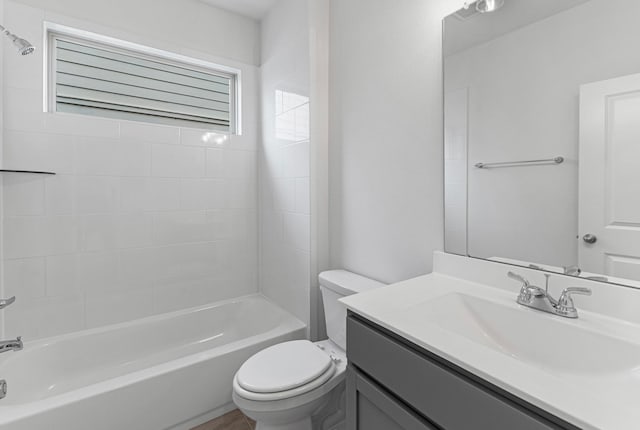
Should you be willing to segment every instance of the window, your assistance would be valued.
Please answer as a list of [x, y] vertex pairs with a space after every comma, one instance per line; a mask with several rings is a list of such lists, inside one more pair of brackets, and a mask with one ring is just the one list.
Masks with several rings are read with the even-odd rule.
[[211, 128], [228, 132], [237, 132], [236, 95], [238, 72], [201, 61], [110, 38], [64, 28], [68, 31], [62, 32], [49, 29], [48, 58], [49, 75], [48, 106], [50, 111], [89, 115], [173, 125]]

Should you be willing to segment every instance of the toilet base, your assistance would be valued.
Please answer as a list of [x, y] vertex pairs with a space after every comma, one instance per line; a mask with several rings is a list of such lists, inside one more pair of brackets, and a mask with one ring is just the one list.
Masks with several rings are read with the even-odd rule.
[[[233, 395], [235, 403], [244, 414], [256, 422], [256, 430], [315, 430], [312, 423], [313, 416], [326, 405], [329, 398], [328, 394], [320, 397], [288, 409], [269, 408], [268, 402], [259, 402], [249, 401], [239, 398], [234, 391]], [[247, 407], [252, 405], [256, 407]]]
[[258, 422], [255, 430], [312, 430], [311, 418], [308, 417], [304, 419], [293, 423], [275, 425]]

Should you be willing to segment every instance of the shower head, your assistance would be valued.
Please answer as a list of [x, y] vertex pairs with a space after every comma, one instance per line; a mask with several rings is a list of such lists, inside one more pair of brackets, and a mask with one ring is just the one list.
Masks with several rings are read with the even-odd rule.
[[35, 51], [35, 47], [30, 43], [26, 40], [15, 35], [8, 31], [7, 29], [0, 25], [0, 31], [6, 35], [12, 42], [17, 48], [19, 53], [24, 56], [32, 53]]
[[22, 55], [28, 55], [34, 52], [36, 48], [32, 45], [26, 40], [21, 38], [18, 38], [12, 42], [16, 45], [18, 49], [18, 52]]

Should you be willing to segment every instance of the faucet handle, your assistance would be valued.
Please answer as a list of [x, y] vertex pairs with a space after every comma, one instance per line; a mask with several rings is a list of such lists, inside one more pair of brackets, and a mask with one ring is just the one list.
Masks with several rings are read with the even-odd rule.
[[8, 299], [0, 299], [0, 310], [5, 308], [15, 302], [16, 298], [14, 295], [13, 297], [12, 297]]
[[572, 300], [570, 295], [574, 294], [578, 294], [590, 296], [592, 295], [592, 291], [590, 288], [580, 287], [568, 287], [563, 290], [560, 297], [560, 301], [567, 300], [565, 301]]
[[517, 302], [521, 304], [526, 304], [530, 303], [533, 298], [539, 298], [544, 296], [547, 294], [542, 289], [536, 286], [531, 285], [524, 277], [516, 273], [509, 271], [507, 274], [508, 277], [522, 283]]
[[592, 296], [592, 290], [588, 288], [580, 287], [568, 287], [563, 290], [557, 304], [557, 312], [562, 315], [571, 318], [577, 318], [578, 316], [577, 310], [575, 307], [572, 297], [573, 294], [579, 294], [588, 296]]
[[508, 277], [514, 280], [521, 282], [523, 285], [523, 287], [528, 287], [530, 284], [528, 280], [527, 280], [522, 276], [514, 272], [509, 271], [507, 274]]

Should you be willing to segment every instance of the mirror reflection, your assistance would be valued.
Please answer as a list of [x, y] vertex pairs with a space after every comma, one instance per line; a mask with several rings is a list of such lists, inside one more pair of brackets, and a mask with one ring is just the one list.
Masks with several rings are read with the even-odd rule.
[[[506, 0], [498, 2], [474, 2], [444, 20], [445, 112], [445, 249], [450, 252], [640, 287], [640, 104], [640, 56], [638, 52], [640, 4], [637, 0]], [[494, 11], [486, 11], [486, 3], [498, 4]]]

